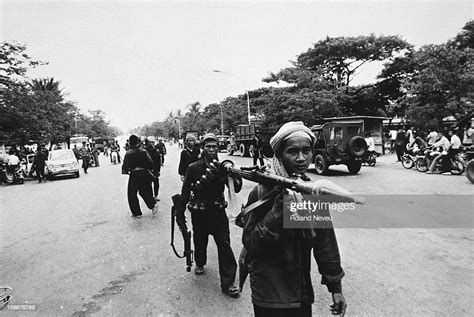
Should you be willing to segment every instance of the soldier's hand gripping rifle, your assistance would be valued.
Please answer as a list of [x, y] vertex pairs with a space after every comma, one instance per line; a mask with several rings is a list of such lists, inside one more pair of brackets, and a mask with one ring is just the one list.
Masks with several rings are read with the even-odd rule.
[[[191, 233], [188, 229], [185, 222], [184, 217], [184, 210], [182, 205], [181, 198], [179, 194], [172, 196], [173, 205], [171, 209], [171, 246], [175, 254], [179, 258], [186, 258], [186, 269], [189, 273], [193, 264], [193, 251], [191, 248]], [[184, 251], [182, 255], [178, 253], [174, 245], [174, 239], [175, 221], [177, 223], [183, 237], [184, 243]], [[183, 213], [183, 215], [177, 215], [178, 211]]]

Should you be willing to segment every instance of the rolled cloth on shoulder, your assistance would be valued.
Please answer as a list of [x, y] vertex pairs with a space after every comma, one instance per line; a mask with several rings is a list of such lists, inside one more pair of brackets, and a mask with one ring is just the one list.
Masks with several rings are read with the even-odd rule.
[[280, 151], [284, 141], [292, 137], [299, 137], [308, 138], [312, 147], [314, 147], [315, 137], [311, 130], [307, 127], [300, 121], [292, 121], [294, 122], [289, 122], [280, 127], [276, 134], [270, 139], [270, 144], [274, 152], [273, 163], [273, 167], [276, 174], [282, 176], [287, 177], [289, 176], [280, 158], [277, 156]]

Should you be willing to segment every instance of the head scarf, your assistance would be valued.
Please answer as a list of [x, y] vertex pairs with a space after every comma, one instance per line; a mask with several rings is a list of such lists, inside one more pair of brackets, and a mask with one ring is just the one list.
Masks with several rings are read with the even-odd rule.
[[284, 141], [292, 137], [301, 137], [306, 138], [311, 141], [309, 142], [313, 148], [315, 141], [315, 137], [311, 130], [307, 127], [300, 121], [292, 121], [294, 122], [289, 122], [280, 127], [276, 134], [270, 139], [270, 144], [272, 148], [274, 153], [273, 160], [273, 167], [276, 174], [281, 176], [288, 177], [289, 175], [286, 170], [280, 157], [278, 157], [280, 151]]

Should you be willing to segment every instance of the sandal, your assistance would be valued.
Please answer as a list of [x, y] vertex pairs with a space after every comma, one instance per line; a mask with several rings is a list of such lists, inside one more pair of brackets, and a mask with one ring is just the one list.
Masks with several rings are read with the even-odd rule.
[[239, 297], [240, 293], [239, 289], [235, 286], [231, 286], [227, 288], [222, 288], [223, 293], [233, 298], [235, 298]]
[[205, 270], [204, 271], [204, 267], [199, 267], [198, 265], [195, 269], [195, 273], [196, 275], [200, 275], [204, 274]]

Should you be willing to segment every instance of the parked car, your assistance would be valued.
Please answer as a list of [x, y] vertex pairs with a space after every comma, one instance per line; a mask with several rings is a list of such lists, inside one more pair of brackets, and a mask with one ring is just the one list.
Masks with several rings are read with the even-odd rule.
[[73, 175], [76, 177], [80, 177], [79, 170], [79, 164], [75, 156], [73, 151], [69, 149], [63, 149], [57, 150], [50, 151], [47, 164], [47, 169], [48, 173], [47, 176], [49, 180], [56, 176], [63, 175]]
[[362, 160], [367, 151], [367, 145], [364, 138], [363, 123], [358, 121], [350, 121], [348, 122], [329, 122], [322, 125], [313, 126], [311, 129], [316, 137], [316, 141], [313, 161], [317, 173], [323, 175], [327, 174], [329, 166], [339, 164], [346, 164], [350, 174], [355, 174], [359, 172], [361, 168]]
[[229, 135], [217, 135], [218, 142], [219, 152], [226, 151], [227, 149], [227, 144], [229, 144]]

